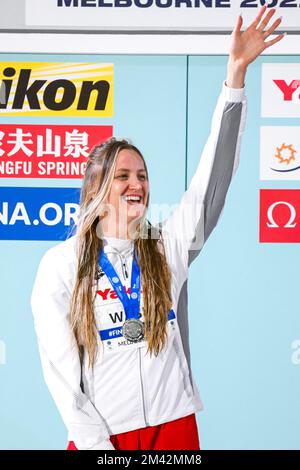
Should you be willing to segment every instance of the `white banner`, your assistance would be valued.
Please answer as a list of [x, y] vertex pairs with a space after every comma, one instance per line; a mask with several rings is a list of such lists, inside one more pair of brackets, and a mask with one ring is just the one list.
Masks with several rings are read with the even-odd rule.
[[260, 130], [260, 180], [300, 180], [300, 128], [296, 126], [262, 126]]
[[[159, 31], [164, 30], [187, 31], [221, 31], [232, 30], [240, 11], [242, 11], [244, 24], [248, 25], [256, 16], [261, 6], [268, 2], [263, 0], [136, 0], [26, 0], [26, 26], [75, 27], [84, 29], [89, 28], [105, 30], [144, 30]], [[284, 16], [280, 31], [299, 30], [300, 20], [300, 0], [290, 0], [286, 2], [278, 0], [270, 0], [268, 8], [275, 7], [277, 11], [273, 17], [272, 22], [280, 16]]]
[[278, 117], [293, 118], [300, 117], [300, 63], [274, 63], [266, 64], [262, 64], [262, 75], [261, 116], [264, 117], [280, 118]]

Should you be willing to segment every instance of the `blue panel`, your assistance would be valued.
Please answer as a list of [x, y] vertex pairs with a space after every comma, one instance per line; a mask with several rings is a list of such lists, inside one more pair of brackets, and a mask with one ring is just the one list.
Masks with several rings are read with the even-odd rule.
[[[299, 188], [299, 182], [259, 182], [259, 126], [264, 125], [299, 125], [296, 119], [261, 119], [261, 66], [262, 62], [299, 63], [299, 57], [271, 57], [258, 58], [249, 68], [246, 78], [246, 91], [249, 102], [246, 127], [241, 146], [241, 163], [227, 195], [224, 213], [200, 254], [190, 267], [189, 298], [189, 318], [194, 372], [202, 395], [205, 411], [198, 416], [200, 440], [204, 449], [300, 449], [298, 426], [300, 418], [299, 395], [300, 383], [299, 364], [294, 364], [292, 343], [299, 338], [300, 326], [298, 292], [298, 268], [300, 260], [299, 246], [295, 244], [259, 244], [259, 188]], [[190, 57], [188, 115], [188, 181], [195, 170], [210, 130], [210, 122], [222, 83], [226, 76], [227, 57]]]
[[65, 240], [72, 231], [74, 224], [74, 215], [78, 212], [80, 188], [51, 188], [29, 187], [0, 187], [0, 240], [55, 240], [60, 241]]

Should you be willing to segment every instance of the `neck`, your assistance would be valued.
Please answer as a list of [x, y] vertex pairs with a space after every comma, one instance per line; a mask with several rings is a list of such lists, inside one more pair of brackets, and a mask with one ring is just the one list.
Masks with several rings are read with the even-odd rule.
[[131, 240], [135, 239], [136, 234], [133, 230], [132, 231], [133, 227], [129, 227], [126, 225], [120, 225], [122, 224], [117, 225], [111, 224], [107, 221], [106, 223], [101, 222], [101, 231], [103, 236], [106, 237], [110, 237], [122, 239], [131, 239]]

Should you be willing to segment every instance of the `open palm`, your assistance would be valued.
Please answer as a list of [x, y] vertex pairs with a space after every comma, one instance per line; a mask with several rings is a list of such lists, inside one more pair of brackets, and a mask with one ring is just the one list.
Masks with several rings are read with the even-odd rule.
[[284, 34], [280, 34], [270, 41], [265, 42], [266, 38], [271, 35], [281, 22], [281, 18], [278, 18], [270, 27], [268, 24], [275, 11], [274, 7], [263, 17], [266, 10], [266, 6], [263, 6], [255, 19], [244, 32], [241, 32], [241, 28], [243, 21], [241, 16], [238, 17], [237, 22], [231, 36], [232, 39], [229, 51], [230, 58], [243, 66], [247, 66], [252, 62], [267, 48], [279, 41], [284, 37]]

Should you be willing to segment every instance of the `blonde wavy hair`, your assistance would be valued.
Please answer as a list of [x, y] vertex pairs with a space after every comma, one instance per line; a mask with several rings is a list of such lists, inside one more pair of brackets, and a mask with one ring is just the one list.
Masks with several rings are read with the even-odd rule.
[[[78, 262], [75, 283], [70, 302], [70, 318], [71, 328], [75, 337], [81, 361], [85, 350], [89, 358], [89, 367], [93, 367], [96, 361], [98, 340], [101, 341], [97, 329], [94, 311], [94, 304], [97, 293], [98, 256], [103, 247], [103, 239], [98, 236], [99, 224], [101, 228], [101, 214], [98, 209], [108, 196], [113, 181], [118, 155], [121, 150], [126, 149], [135, 150], [143, 160], [147, 176], [148, 172], [146, 164], [142, 154], [129, 140], [112, 137], [94, 148], [88, 157], [87, 164], [80, 195], [80, 206], [78, 223], [76, 229]], [[166, 258], [161, 232], [146, 219], [146, 211], [149, 205], [149, 194], [145, 211], [137, 225], [137, 235], [134, 239], [135, 248], [140, 269], [143, 294], [143, 311], [145, 322], [144, 329], [148, 347], [147, 353], [158, 355], [165, 345], [167, 338], [167, 328], [168, 314], [172, 306], [171, 291], [171, 273]]]

